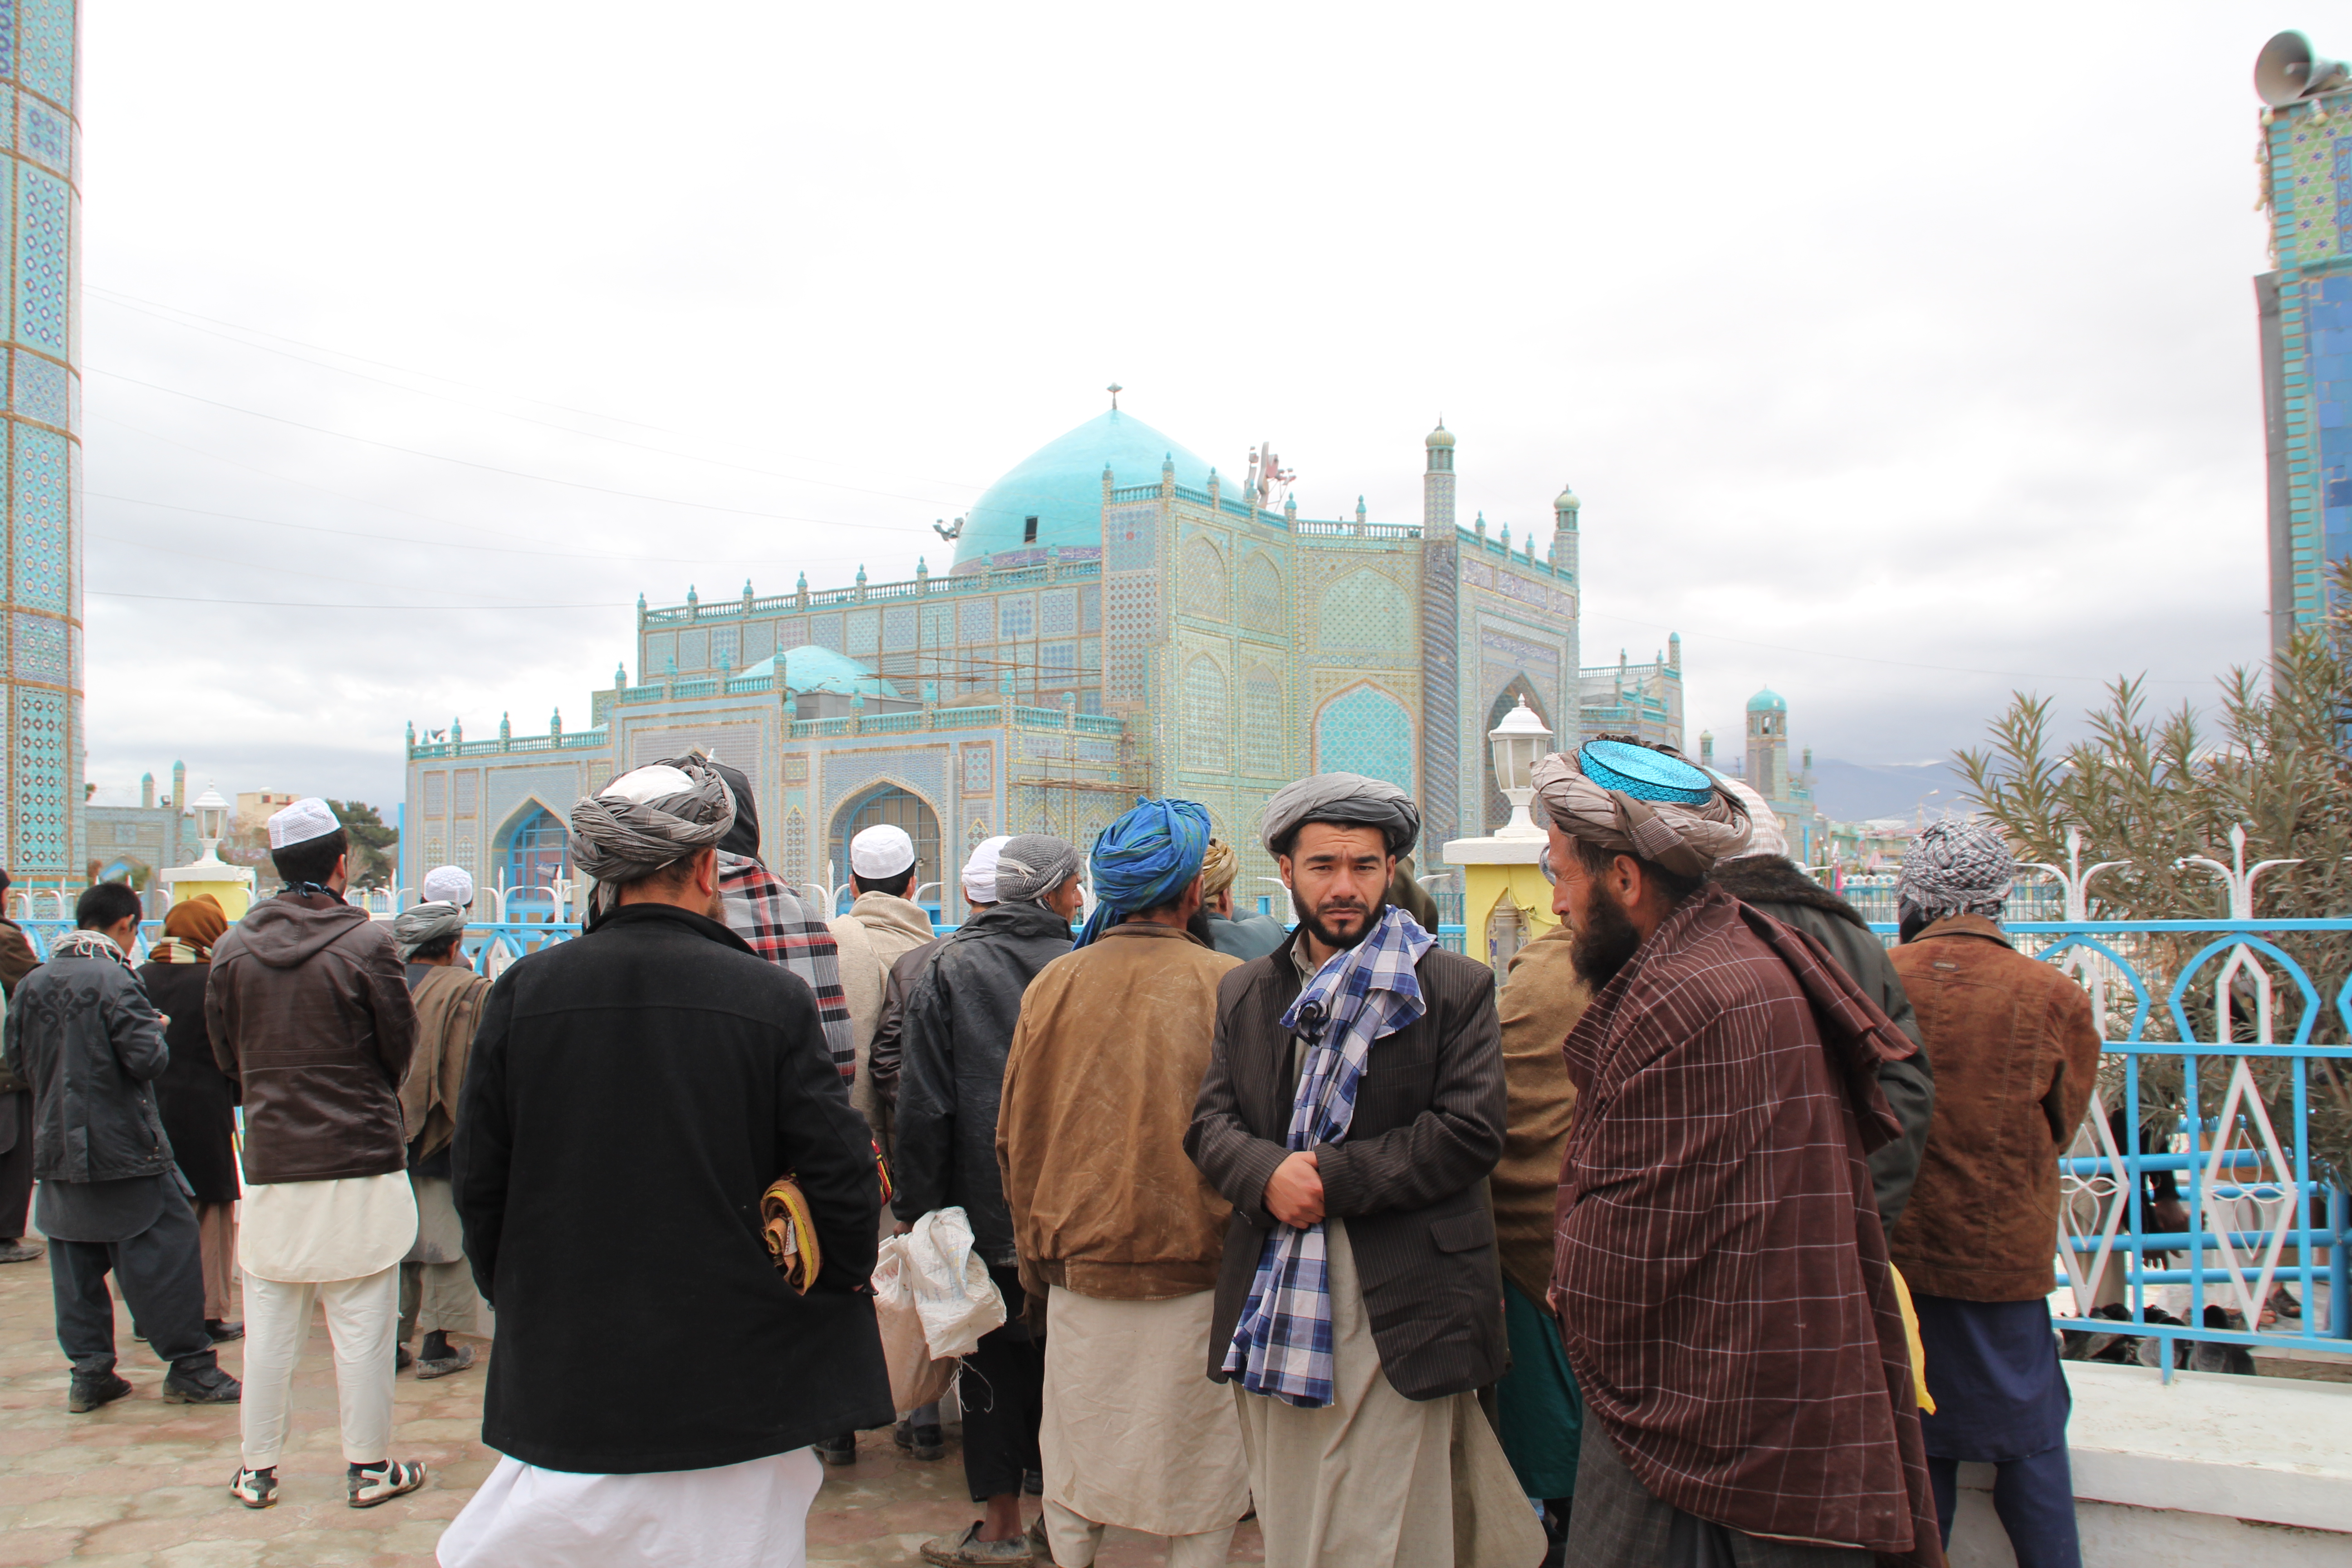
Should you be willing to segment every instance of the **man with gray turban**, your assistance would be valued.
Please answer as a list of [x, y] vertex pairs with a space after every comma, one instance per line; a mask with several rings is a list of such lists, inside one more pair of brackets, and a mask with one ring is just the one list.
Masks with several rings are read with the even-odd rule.
[[1879, 1553], [1933, 1562], [1935, 1521], [1907, 1347], [1865, 1154], [1901, 1135], [1875, 1075], [1917, 1048], [1811, 941], [1707, 882], [1709, 869], [1749, 841], [1749, 811], [1714, 779], [1669, 749], [1607, 737], [1541, 762], [1533, 775], [1556, 910], [1575, 931], [1570, 958], [1595, 993], [1563, 1047], [1578, 1101], [1561, 1177], [1551, 1299], [1586, 1413], [1565, 1560], [1601, 1568], [1719, 1560], [1793, 1568], [1845, 1568]]
[[2060, 1218], [2059, 1160], [2071, 1145], [2093, 1092], [2104, 1045], [2088, 994], [2062, 971], [2013, 950], [1999, 921], [2016, 866], [1997, 826], [1983, 820], [1943, 820], [1924, 828], [1905, 858], [1895, 888], [1904, 941], [1890, 956], [1913, 1001], [1937, 1080], [1937, 1099], [1912, 1202], [1891, 1243], [1895, 1260], [1913, 1289], [1934, 1412], [1922, 1419], [1940, 1522], [1948, 1540], [1961, 1461], [1994, 1464], [1993, 1503], [2021, 1568], [2074, 1568], [2081, 1563], [2065, 1430], [2070, 1403], [2048, 1311], [2052, 1241]]
[[1506, 1358], [1496, 1232], [1484, 1185], [1503, 1148], [1507, 1099], [1491, 970], [1438, 946], [1434, 936], [1387, 900], [1400, 858], [1413, 847], [1421, 824], [1410, 796], [1392, 783], [1355, 773], [1325, 773], [1286, 786], [1267, 805], [1261, 826], [1300, 923], [1277, 950], [1225, 973], [1218, 985], [1215, 1035], [1185, 1146], [1201, 1171], [1232, 1205], [1207, 1346], [1209, 1377], [1233, 1385], [1268, 1563], [1291, 1567], [1532, 1565], [1544, 1556], [1545, 1540], [1475, 1392], [1499, 1378]]
[[942, 942], [924, 963], [903, 1010], [893, 1206], [903, 1229], [931, 1210], [961, 1205], [971, 1224], [976, 1249], [1006, 1302], [1009, 1318], [963, 1361], [960, 1384], [965, 1415], [963, 1464], [971, 1495], [986, 1509], [982, 1520], [926, 1543], [926, 1561], [951, 1565], [1033, 1560], [1019, 1506], [1025, 1479], [1041, 1468], [1039, 1433], [1045, 1371], [1043, 1347], [1026, 1321], [1013, 1226], [997, 1158], [996, 1142], [1006, 1062], [1028, 985], [1048, 963], [1073, 950], [1071, 924], [1082, 903], [1078, 852], [1060, 837], [1028, 833], [1003, 841], [994, 858], [993, 905], [981, 910]]
[[[706, 762], [690, 756], [626, 773], [572, 812], [574, 860], [597, 879], [594, 917], [583, 935], [518, 959], [489, 989], [456, 1121], [456, 1201], [475, 1281], [499, 1315], [501, 1343], [488, 1370], [481, 1436], [504, 1456], [438, 1543], [443, 1568], [597, 1568], [625, 1563], [802, 1561], [807, 1510], [823, 1480], [814, 1444], [890, 1420], [889, 1384], [867, 1284], [877, 1258], [881, 1185], [869, 1134], [833, 1063], [809, 986], [758, 954], [722, 921], [720, 841], [735, 820], [734, 791]], [[816, 1278], [793, 1282], [757, 1240], [763, 1194], [788, 1176], [807, 1205]], [[691, 1367], [657, 1376], [613, 1376], [614, 1356], [656, 1342], [690, 1347]]]
[[[450, 1342], [447, 1334], [478, 1335], [481, 1329], [480, 1300], [463, 1253], [462, 1226], [453, 1199], [451, 1154], [461, 1089], [489, 981], [475, 972], [461, 949], [467, 911], [453, 901], [427, 901], [403, 910], [394, 921], [394, 941], [403, 958], [418, 1025], [416, 1045], [400, 1090], [411, 1184], [418, 1214], [417, 1239], [401, 1264], [397, 1364], [404, 1369], [414, 1362], [420, 1380], [448, 1375], [474, 1365], [477, 1352], [471, 1344]], [[438, 868], [426, 875], [425, 887], [445, 886], [454, 868]], [[421, 1331], [424, 1342], [413, 1352], [409, 1344]]]

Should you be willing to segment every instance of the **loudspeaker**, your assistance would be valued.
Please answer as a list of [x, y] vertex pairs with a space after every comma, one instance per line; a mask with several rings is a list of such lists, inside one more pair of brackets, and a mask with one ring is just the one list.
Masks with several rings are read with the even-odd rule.
[[2305, 35], [2296, 31], [2285, 31], [2272, 37], [2259, 54], [2253, 73], [2257, 93], [2266, 104], [2275, 107], [2290, 104], [2318, 92], [2344, 84], [2352, 72], [2343, 62], [2315, 58]]

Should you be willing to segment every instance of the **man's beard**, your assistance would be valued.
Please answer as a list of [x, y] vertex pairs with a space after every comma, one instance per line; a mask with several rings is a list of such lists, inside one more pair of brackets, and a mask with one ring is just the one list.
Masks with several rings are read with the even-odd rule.
[[[1360, 943], [1378, 922], [1387, 906], [1385, 899], [1366, 911], [1361, 928], [1349, 936], [1336, 935], [1306, 904], [1294, 888], [1291, 893], [1294, 909], [1301, 923], [1316, 940], [1325, 947], [1336, 950], [1349, 949]], [[1345, 901], [1333, 900], [1329, 906], [1330, 913], [1342, 914], [1365, 910], [1360, 902], [1349, 900]]]
[[1573, 968], [1594, 992], [1603, 989], [1625, 966], [1640, 949], [1643, 938], [1624, 910], [1605, 888], [1595, 886], [1586, 922], [1578, 929], [1572, 940], [1570, 956]]

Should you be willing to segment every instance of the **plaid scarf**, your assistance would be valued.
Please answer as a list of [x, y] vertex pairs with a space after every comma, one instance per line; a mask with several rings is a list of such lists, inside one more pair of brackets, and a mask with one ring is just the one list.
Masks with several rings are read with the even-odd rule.
[[[1305, 1038], [1307, 1047], [1285, 1143], [1294, 1152], [1345, 1140], [1372, 1042], [1419, 1018], [1426, 1010], [1414, 967], [1435, 940], [1400, 909], [1390, 907], [1360, 944], [1336, 954], [1308, 981], [1280, 1020], [1283, 1029]], [[1243, 1388], [1302, 1407], [1325, 1407], [1333, 1402], [1333, 1341], [1324, 1223], [1302, 1228], [1278, 1224], [1266, 1237], [1247, 1299], [1222, 1369], [1240, 1375]]]
[[725, 923], [761, 957], [781, 965], [805, 982], [814, 992], [829, 1056], [845, 1083], [855, 1079], [856, 1047], [851, 1018], [840, 973], [837, 945], [825, 921], [759, 860], [721, 851], [719, 856], [719, 889], [724, 901]]

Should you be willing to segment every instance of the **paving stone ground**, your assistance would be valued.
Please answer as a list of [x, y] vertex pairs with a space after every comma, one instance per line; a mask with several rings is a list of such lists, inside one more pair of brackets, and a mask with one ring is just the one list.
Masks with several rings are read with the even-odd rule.
[[[429, 1568], [439, 1535], [496, 1462], [478, 1439], [485, 1360], [467, 1373], [426, 1383], [404, 1375], [397, 1386], [394, 1456], [428, 1463], [434, 1477], [425, 1490], [363, 1511], [345, 1506], [330, 1347], [322, 1315], [315, 1320], [297, 1376], [293, 1436], [280, 1470], [282, 1500], [269, 1510], [246, 1510], [226, 1495], [239, 1458], [236, 1409], [165, 1405], [160, 1396], [164, 1366], [130, 1335], [128, 1315], [118, 1305], [119, 1369], [136, 1387], [133, 1396], [79, 1416], [65, 1410], [68, 1374], [56, 1341], [47, 1261], [0, 1267], [0, 1565], [64, 1563], [109, 1568]], [[978, 1517], [964, 1490], [953, 1426], [946, 1458], [924, 1464], [899, 1458], [887, 1431], [861, 1435], [859, 1464], [829, 1472], [808, 1526], [810, 1568], [914, 1563], [922, 1540]], [[1097, 1561], [1105, 1568], [1162, 1563], [1165, 1552], [1150, 1538], [1112, 1531]], [[1236, 1533], [1232, 1562], [1264, 1561], [1254, 1522]], [[632, 1362], [625, 1375], [687, 1375], [687, 1363]], [[242, 1376], [241, 1342], [221, 1347], [222, 1365]]]

